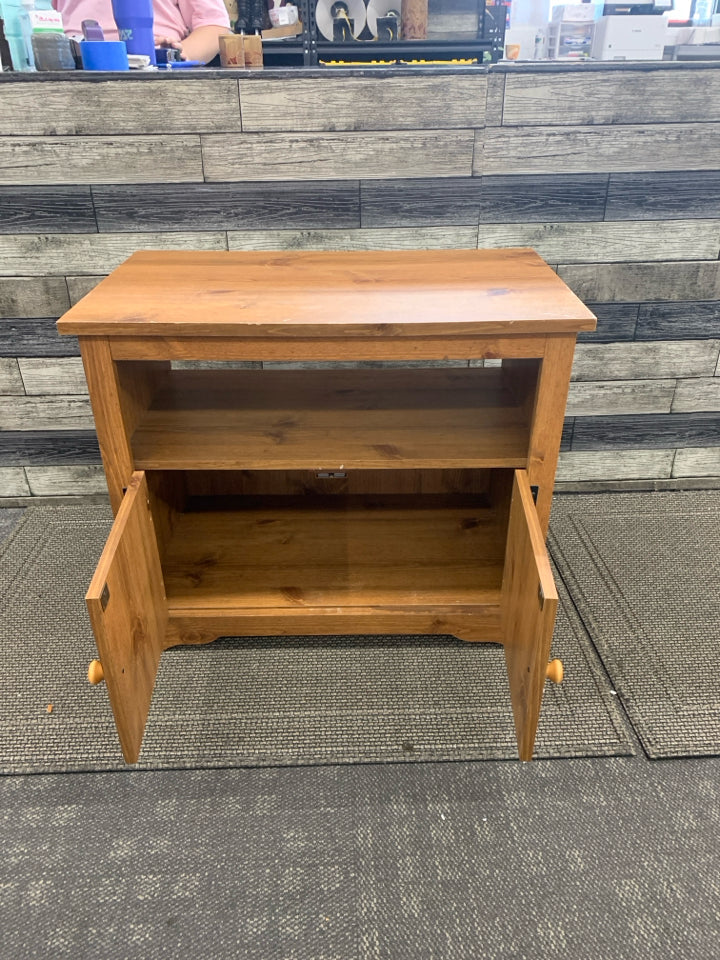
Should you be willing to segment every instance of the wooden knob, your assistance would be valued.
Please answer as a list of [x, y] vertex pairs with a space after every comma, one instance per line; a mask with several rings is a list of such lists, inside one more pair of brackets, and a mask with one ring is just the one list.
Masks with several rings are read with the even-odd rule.
[[564, 675], [564, 669], [562, 661], [556, 658], [548, 663], [546, 669], [546, 677], [553, 682], [558, 684], [562, 682]]
[[88, 680], [91, 684], [96, 685], [104, 681], [104, 671], [101, 662], [95, 659], [90, 662], [88, 669]]

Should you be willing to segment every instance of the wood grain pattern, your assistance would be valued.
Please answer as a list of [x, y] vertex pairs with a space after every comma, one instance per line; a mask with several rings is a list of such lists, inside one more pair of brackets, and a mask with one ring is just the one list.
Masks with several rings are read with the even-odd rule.
[[490, 74], [487, 79], [486, 110], [486, 115], [485, 124], [488, 126], [500, 126], [502, 123], [506, 76], [505, 74]]
[[150, 131], [162, 131], [163, 135], [192, 132], [219, 131], [237, 131], [241, 130], [237, 81], [229, 79], [195, 80], [191, 83], [121, 81], [95, 82], [91, 84], [44, 81], [40, 96], [35, 85], [21, 83], [4, 85], [0, 105], [0, 135], [12, 136], [18, 132], [18, 117], [22, 118], [24, 135], [52, 136], [75, 135], [144, 134]]
[[590, 416], [638, 413], [669, 413], [678, 381], [674, 379], [643, 380], [635, 379], [626, 381], [572, 382], [570, 389], [567, 410], [568, 415], [579, 416]]
[[403, 177], [458, 177], [471, 175], [474, 138], [471, 130], [416, 130], [412, 131], [378, 131], [313, 134], [309, 133], [286, 134], [278, 133], [231, 135], [202, 135], [202, 155], [206, 181], [346, 180]]
[[708, 378], [694, 378], [678, 382], [672, 405], [672, 412], [713, 411], [720, 411], [720, 377], [716, 376]]
[[531, 761], [542, 699], [558, 600], [542, 532], [538, 523], [527, 474], [523, 471], [516, 471], [514, 477], [502, 590], [501, 613], [504, 649], [520, 760]]
[[173, 615], [221, 609], [228, 613], [270, 608], [278, 618], [305, 609], [308, 633], [327, 614], [370, 612], [366, 632], [372, 632], [372, 611], [391, 613], [394, 608], [425, 608], [498, 604], [505, 533], [490, 510], [468, 507], [439, 509], [370, 505], [363, 500], [339, 498], [337, 505], [323, 499], [318, 506], [250, 506], [238, 511], [187, 512], [176, 517], [174, 535], [167, 548], [164, 571], [169, 609]]
[[83, 233], [97, 232], [97, 226], [89, 186], [34, 186], [0, 186], [0, 234]]
[[177, 371], [143, 416], [132, 440], [135, 465], [144, 469], [288, 469], [315, 470], [485, 467], [526, 465], [530, 432], [526, 414], [506, 387], [500, 370], [382, 370], [302, 371]]
[[534, 248], [547, 262], [584, 263], [680, 260], [717, 259], [720, 249], [720, 221], [710, 220], [652, 221], [638, 223], [618, 222], [547, 222], [540, 224], [481, 224], [478, 233], [478, 247], [528, 246]]
[[717, 477], [720, 473], [720, 446], [712, 448], [693, 448], [677, 450], [672, 472], [672, 477]]
[[117, 514], [123, 499], [123, 494], [133, 472], [133, 464], [129, 441], [129, 434], [121, 399], [122, 395], [116, 365], [113, 361], [108, 340], [99, 337], [85, 338], [80, 339], [80, 347], [86, 379], [91, 400], [95, 426], [113, 511]]
[[630, 124], [618, 126], [487, 128], [484, 132], [484, 146], [481, 160], [477, 158], [473, 168], [473, 174], [587, 173], [647, 171], [649, 156], [657, 171], [716, 169], [720, 150], [720, 123], [673, 123], [669, 124]]
[[574, 450], [613, 450], [627, 448], [636, 450], [690, 447], [720, 446], [720, 412], [707, 413], [682, 413], [630, 415], [607, 417], [576, 418], [572, 445]]
[[83, 395], [87, 393], [87, 387], [81, 359], [77, 358], [21, 358], [18, 362], [26, 395]]
[[179, 644], [204, 644], [225, 636], [283, 636], [294, 637], [312, 634], [318, 636], [361, 635], [369, 631], [381, 635], [408, 633], [418, 636], [439, 634], [499, 643], [501, 639], [499, 597], [497, 602], [467, 607], [458, 604], [442, 607], [422, 608], [418, 606], [368, 607], [345, 608], [342, 614], [334, 615], [327, 611], [317, 617], [317, 608], [284, 610], [279, 614], [275, 608], [243, 609], [240, 613], [222, 608], [195, 610], [188, 614], [183, 609], [171, 610], [165, 642], [166, 648]]
[[165, 137], [150, 136], [44, 137], [0, 136], [0, 184], [58, 184], [188, 182], [204, 180], [199, 135]]
[[[513, 335], [531, 332], [535, 335], [594, 328], [596, 319], [532, 250], [446, 250], [442, 251], [344, 252], [221, 253], [174, 251], [136, 253], [57, 322], [61, 333], [143, 337], [174, 336], [287, 338], [365, 336], [376, 338], [491, 335], [505, 333], [511, 320]], [[255, 357], [176, 357], [168, 354], [168, 359], [251, 359]], [[272, 356], [266, 359], [294, 359]]]
[[119, 232], [164, 231], [171, 225], [173, 230], [251, 230], [337, 228], [360, 227], [360, 202], [358, 181], [341, 181], [211, 184], [98, 185], [91, 188], [100, 232]]
[[563, 265], [558, 266], [558, 274], [583, 301], [665, 301], [720, 300], [720, 263], [711, 261], [701, 262], [628, 264], [620, 263], [613, 264]]
[[14, 431], [3, 430], [0, 434], [0, 463], [4, 466], [15, 466], [38, 465], [46, 466], [90, 464], [100, 464], [100, 455], [95, 432], [75, 430], [67, 431], [30, 430]]
[[557, 337], [548, 338], [545, 355], [540, 368], [532, 411], [531, 431], [527, 472], [530, 483], [537, 486], [538, 490], [534, 508], [543, 536], [547, 536], [555, 474], [560, 446], [575, 344], [575, 336]]
[[271, 131], [282, 132], [385, 130], [420, 129], [427, 127], [446, 128], [472, 128], [484, 126], [487, 77], [481, 74], [476, 76], [458, 75], [443, 78], [443, 111], [428, 112], [428, 105], [437, 94], [437, 79], [429, 76], [400, 77], [379, 75], [356, 78], [341, 76], [322, 78], [294, 77], [292, 83], [280, 82], [276, 79], [257, 79], [239, 84], [243, 126], [245, 132]]
[[70, 494], [76, 497], [107, 494], [107, 486], [102, 465], [53, 465], [51, 466], [26, 466], [25, 471], [31, 496], [56, 496]]
[[[596, 331], [583, 331], [578, 336], [578, 342], [614, 342], [634, 340], [640, 304], [636, 303], [588, 303], [587, 305], [598, 318]], [[663, 336], [656, 339], [668, 339]]]
[[45, 358], [74, 356], [79, 355], [79, 348], [75, 339], [71, 337], [60, 337], [57, 332], [55, 319], [27, 319], [5, 320], [0, 319], [0, 357], [41, 357]]
[[88, 397], [22, 397], [18, 396], [5, 399], [0, 406], [0, 430], [18, 431], [23, 430], [81, 430], [92, 429], [94, 425]]
[[607, 199], [606, 218], [610, 220], [636, 220], [710, 218], [720, 218], [720, 170], [701, 171], [683, 170], [668, 172], [658, 171], [628, 174], [610, 174]]
[[561, 454], [558, 467], [557, 479], [561, 482], [599, 480], [666, 479], [670, 477], [675, 453], [673, 449], [658, 449], [654, 450], [613, 450], [611, 455], [606, 451], [570, 451]]
[[30, 318], [57, 317], [67, 310], [70, 304], [66, 283], [62, 277], [31, 277], [20, 275], [8, 278], [0, 277], [0, 317], [9, 319]]
[[446, 226], [434, 227], [340, 230], [279, 230], [228, 232], [228, 249], [233, 250], [347, 250], [365, 250], [472, 249], [477, 247], [477, 227]]
[[503, 125], [550, 125], [675, 123], [679, 120], [704, 122], [720, 121], [720, 72], [708, 71], [701, 78], [691, 72], [639, 73], [609, 71], [586, 74], [526, 74], [507, 76], [503, 109]]
[[0, 361], [0, 395], [24, 395], [25, 391], [17, 360], [12, 358], [2, 358]]
[[227, 245], [225, 232], [193, 233], [158, 233], [61, 235], [41, 236], [0, 236], [0, 274], [15, 275], [21, 270], [28, 275], [45, 275], [51, 272], [58, 274], [97, 274], [110, 272], [136, 251], [150, 249], [226, 250]]
[[587, 174], [545, 175], [487, 175], [482, 177], [479, 217], [481, 223], [520, 223], [554, 221], [601, 221], [604, 215], [608, 175], [591, 173]]
[[572, 375], [574, 380], [622, 380], [675, 378], [712, 376], [720, 349], [720, 341], [661, 341], [637, 343], [605, 344], [582, 344], [577, 347]]
[[704, 302], [671, 302], [640, 305], [636, 335], [637, 340], [682, 340], [710, 338], [720, 339], [720, 300]]
[[469, 177], [459, 178], [450, 177], [443, 179], [426, 179], [362, 180], [360, 186], [361, 224], [363, 228], [454, 225], [478, 225], [482, 185], [481, 179]]
[[105, 278], [105, 274], [101, 276], [67, 276], [66, 279], [68, 291], [70, 299], [70, 303], [72, 306], [93, 289]]
[[21, 467], [0, 467], [0, 498], [7, 497], [24, 497], [30, 495], [30, 491], [24, 471]]
[[[114, 360], [180, 360], [239, 361], [244, 364], [261, 362], [264, 368], [270, 364], [326, 361], [330, 362], [343, 361], [347, 356], [347, 336], [324, 338], [319, 336], [300, 339], [256, 336], [247, 338], [233, 337], [114, 337], [110, 346]], [[392, 361], [395, 366], [410, 363], [427, 365], [427, 361], [462, 361], [461, 366], [478, 366], [471, 358], [481, 363], [484, 358], [542, 356], [545, 350], [546, 338], [532, 337], [455, 336], [451, 339], [436, 337], [407, 338], [399, 335], [384, 338], [368, 336], [353, 340], [353, 355], [361, 362]]]
[[165, 635], [167, 608], [160, 561], [148, 501], [147, 483], [143, 474], [135, 473], [132, 478], [87, 593], [86, 601], [125, 760], [130, 764], [137, 761]]

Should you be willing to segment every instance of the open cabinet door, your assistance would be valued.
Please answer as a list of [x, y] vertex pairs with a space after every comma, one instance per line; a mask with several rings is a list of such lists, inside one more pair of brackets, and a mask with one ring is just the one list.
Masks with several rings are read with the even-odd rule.
[[127, 763], [137, 762], [166, 630], [168, 611], [157, 543], [150, 509], [147, 482], [144, 472], [134, 472], [123, 499], [86, 596], [86, 601], [106, 682], [124, 757]]
[[514, 473], [501, 601], [501, 621], [512, 704], [520, 759], [529, 761], [532, 757], [558, 601], [557, 593], [527, 474], [523, 469]]

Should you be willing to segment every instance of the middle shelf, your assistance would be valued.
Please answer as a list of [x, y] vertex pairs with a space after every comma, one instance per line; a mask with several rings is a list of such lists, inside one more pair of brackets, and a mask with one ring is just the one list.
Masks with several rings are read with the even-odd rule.
[[162, 381], [148, 409], [142, 412], [131, 442], [136, 469], [347, 470], [356, 469], [524, 467], [527, 462], [536, 366], [522, 372], [497, 368], [378, 368], [368, 369], [174, 370]]

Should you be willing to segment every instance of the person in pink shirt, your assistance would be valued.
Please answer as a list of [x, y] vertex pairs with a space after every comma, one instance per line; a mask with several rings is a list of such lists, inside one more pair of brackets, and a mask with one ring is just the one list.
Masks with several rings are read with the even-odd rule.
[[[180, 50], [182, 59], [200, 61], [206, 64], [219, 53], [219, 36], [228, 33], [230, 28], [229, 16], [223, 0], [153, 0], [155, 41], [157, 46], [173, 47]], [[62, 15], [65, 33], [69, 35], [82, 35], [81, 21], [88, 19], [96, 20], [102, 28], [106, 39], [118, 40], [118, 31], [113, 18], [111, 0], [52, 0], [53, 6]]]

